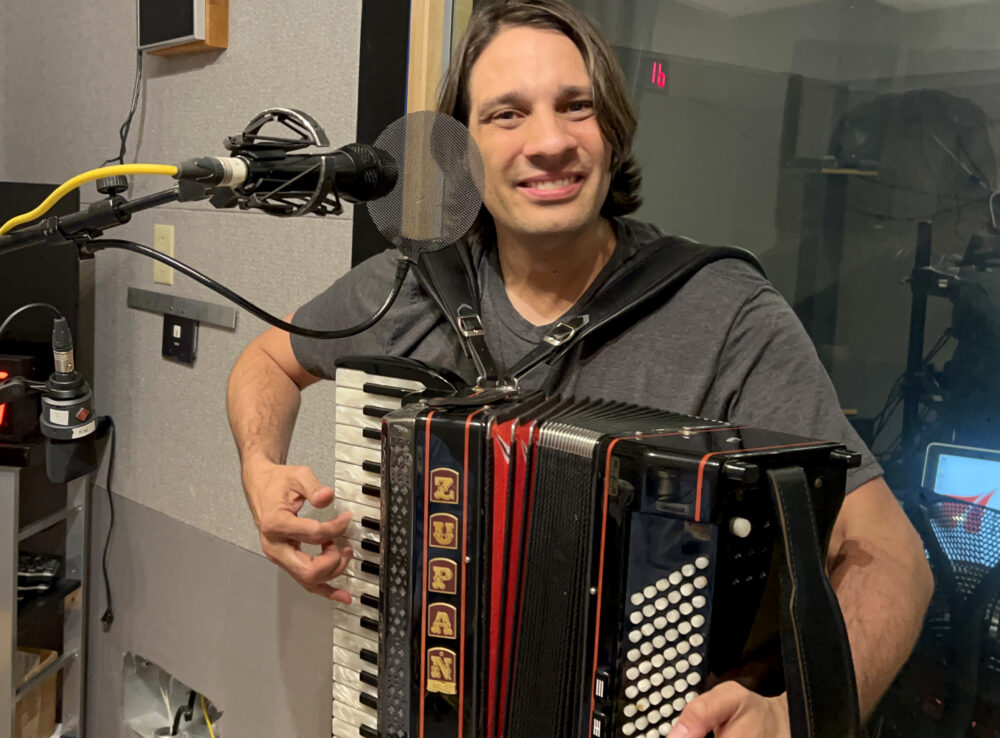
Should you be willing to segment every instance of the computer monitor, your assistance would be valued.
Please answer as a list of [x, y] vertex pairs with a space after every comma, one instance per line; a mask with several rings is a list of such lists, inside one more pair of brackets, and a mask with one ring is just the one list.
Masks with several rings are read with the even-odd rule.
[[993, 509], [1000, 510], [1000, 450], [969, 447], [943, 443], [930, 443], [927, 449], [921, 485], [935, 493]]

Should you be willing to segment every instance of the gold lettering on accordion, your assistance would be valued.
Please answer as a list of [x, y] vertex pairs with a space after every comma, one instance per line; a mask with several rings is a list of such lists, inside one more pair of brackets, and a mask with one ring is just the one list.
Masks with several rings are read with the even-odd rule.
[[428, 670], [427, 691], [451, 695], [457, 695], [456, 660], [456, 655], [454, 651], [443, 648], [433, 648], [428, 651]]
[[437, 548], [452, 549], [458, 549], [458, 518], [453, 515], [445, 513], [438, 513], [430, 516], [431, 537], [430, 542], [430, 546]]
[[432, 592], [444, 594], [457, 594], [457, 563], [447, 559], [439, 558], [429, 560], [429, 573], [430, 579], [428, 589]]
[[436, 637], [455, 639], [457, 627], [457, 607], [447, 604], [435, 603], [428, 606], [428, 635]]
[[431, 470], [431, 502], [458, 504], [459, 484], [460, 479], [458, 471], [444, 467], [440, 467]]

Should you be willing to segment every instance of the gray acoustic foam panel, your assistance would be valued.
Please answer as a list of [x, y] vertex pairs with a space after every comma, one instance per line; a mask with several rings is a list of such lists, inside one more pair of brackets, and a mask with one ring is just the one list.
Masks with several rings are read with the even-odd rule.
[[[238, 132], [257, 113], [270, 106], [298, 107], [310, 113], [324, 126], [333, 146], [353, 141], [355, 129], [361, 0], [299, 0], [278, 4], [267, 0], [244, 0], [230, 5], [229, 49], [168, 58], [145, 55], [143, 93], [135, 119], [126, 162], [174, 163], [198, 155], [223, 155], [222, 138]], [[118, 152], [118, 129], [127, 112], [135, 65], [135, 0], [95, 0], [81, 4], [4, 2], [1, 52], [7, 59], [0, 129], [4, 135], [4, 179], [23, 181], [59, 181], [96, 166]], [[138, 194], [160, 189], [171, 180], [160, 177], [142, 177], [134, 182]], [[83, 188], [83, 199], [95, 197], [93, 184]]]
[[[173, 287], [151, 284], [152, 261], [127, 252], [103, 252], [97, 259], [95, 394], [99, 411], [113, 415], [120, 435], [114, 488], [125, 496], [228, 541], [257, 552], [260, 543], [242, 494], [238, 458], [228, 425], [225, 402], [228, 373], [246, 344], [266, 326], [241, 308], [236, 332], [205, 326], [200, 327], [197, 361], [192, 369], [160, 357], [162, 315], [126, 308], [127, 287], [134, 284], [162, 292], [217, 302], [224, 299], [179, 274]], [[175, 228], [175, 251], [181, 258], [282, 317], [348, 270], [351, 221], [304, 218], [291, 222], [259, 214], [205, 212], [175, 209], [166, 215]], [[333, 480], [333, 384], [323, 383], [306, 391], [289, 458], [290, 462], [312, 465], [321, 478]], [[118, 231], [136, 240], [151, 241], [153, 217], [140, 224], [138, 218]]]
[[[238, 462], [225, 414], [225, 386], [229, 371], [243, 347], [266, 326], [241, 310], [236, 333], [208, 327], [200, 329], [198, 360], [192, 369], [160, 359], [161, 317], [125, 307], [128, 286], [220, 302], [224, 299], [177, 274], [173, 287], [152, 283], [152, 262], [136, 255], [108, 251], [97, 255], [94, 273], [96, 351], [93, 381], [98, 412], [114, 415], [119, 431], [119, 453], [114, 486], [119, 494], [251, 551], [259, 551], [259, 540], [242, 495]], [[230, 5], [229, 49], [170, 58], [145, 55], [142, 96], [132, 127], [126, 162], [173, 163], [198, 155], [224, 155], [223, 137], [239, 132], [257, 112], [272, 106], [297, 107], [310, 113], [324, 126], [333, 147], [354, 140], [362, 0], [299, 0], [289, 3], [245, 0]], [[59, 182], [95, 167], [118, 151], [118, 129], [126, 113], [134, 75], [135, 0], [95, 0], [86, 4], [3, 2], [0, 44], [2, 99], [0, 106], [0, 180]], [[350, 268], [351, 207], [339, 218], [277, 219], [256, 212], [216, 211], [206, 202], [173, 205], [135, 215], [131, 223], [107, 234], [152, 245], [154, 223], [173, 224], [177, 256], [279, 315], [285, 316]], [[322, 479], [332, 473], [332, 385], [322, 385], [307, 392], [290, 460], [315, 466]], [[168, 177], [137, 176], [130, 197], [165, 189], [175, 182]], [[92, 183], [81, 190], [85, 203], [98, 197]]]
[[115, 496], [116, 522], [108, 559], [116, 618], [110, 633], [103, 633], [99, 619], [106, 605], [99, 564], [108, 523], [106, 491], [94, 489], [94, 503], [88, 679], [88, 735], [103, 738], [134, 738], [134, 733], [121, 724], [123, 655], [130, 650], [154, 662], [193, 689], [205, 693], [224, 713], [219, 734], [249, 738], [317, 737], [329, 734], [329, 677], [332, 642], [330, 626], [331, 603], [308, 593], [265, 559], [122, 497]]

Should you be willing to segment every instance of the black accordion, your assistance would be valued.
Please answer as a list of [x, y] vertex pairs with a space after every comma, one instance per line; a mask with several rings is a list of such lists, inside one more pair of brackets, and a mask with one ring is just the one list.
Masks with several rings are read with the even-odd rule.
[[787, 690], [793, 736], [856, 736], [858, 706], [846, 630], [824, 570], [824, 550], [843, 498], [846, 470], [860, 459], [840, 445], [620, 403], [543, 397], [539, 393], [465, 389], [458, 379], [411, 360], [358, 357], [340, 361], [337, 373], [337, 507], [354, 513], [347, 535], [358, 554], [339, 584], [353, 593], [352, 605], [335, 605], [333, 735], [339, 738], [553, 738], [665, 736], [691, 699], [769, 650], [777, 654], [777, 691]]

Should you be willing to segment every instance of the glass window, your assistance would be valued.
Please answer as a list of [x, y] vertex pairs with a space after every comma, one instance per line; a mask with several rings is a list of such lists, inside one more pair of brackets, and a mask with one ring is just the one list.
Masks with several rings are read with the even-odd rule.
[[[635, 148], [644, 171], [643, 204], [636, 217], [707, 243], [740, 245], [760, 256], [772, 281], [796, 310], [836, 385], [844, 410], [883, 464], [895, 493], [908, 501], [937, 577], [937, 593], [918, 650], [877, 718], [883, 735], [961, 735], [972, 722], [987, 736], [1000, 699], [1000, 581], [1000, 569], [973, 592], [1000, 560], [1000, 248], [997, 153], [1000, 112], [1000, 3], [962, 0], [635, 0], [631, 2], [575, 1], [600, 23], [622, 63], [641, 120]], [[919, 491], [922, 487], [951, 497], [940, 499]]]

